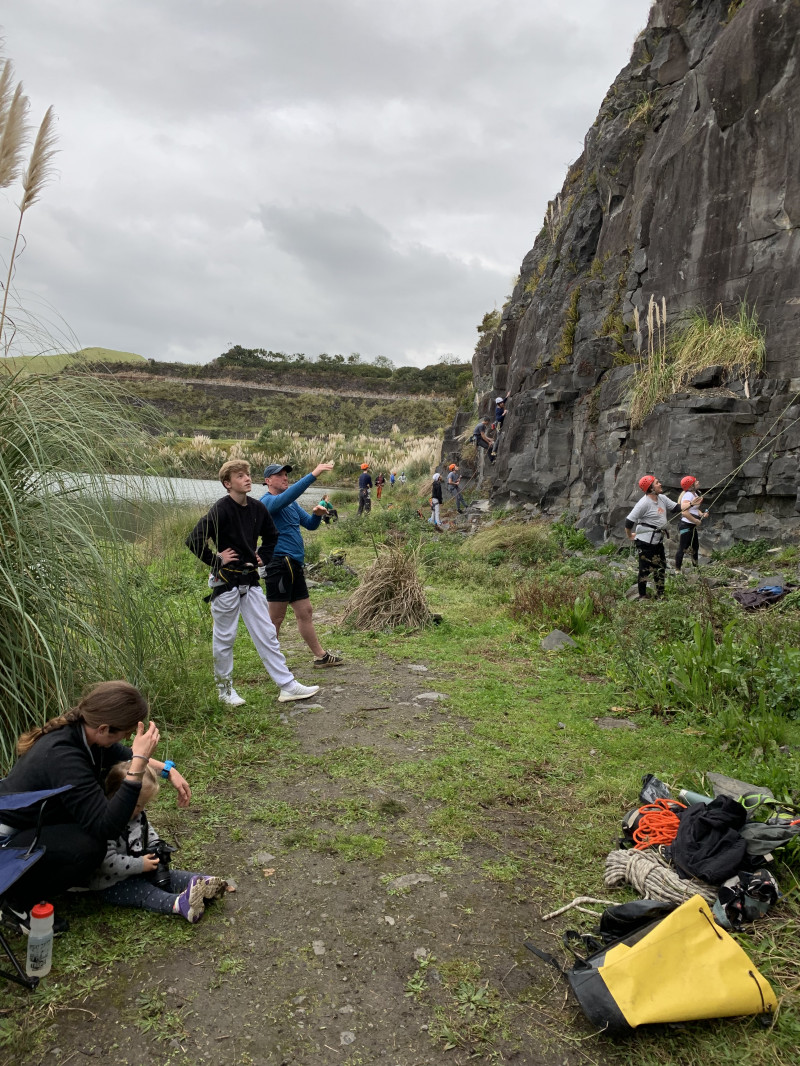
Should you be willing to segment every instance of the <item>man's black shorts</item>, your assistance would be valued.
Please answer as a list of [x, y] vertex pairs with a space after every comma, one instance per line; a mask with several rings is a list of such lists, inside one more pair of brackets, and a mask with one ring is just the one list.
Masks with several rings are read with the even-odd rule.
[[306, 583], [303, 566], [296, 560], [286, 556], [282, 556], [271, 561], [266, 568], [265, 587], [267, 601], [290, 603], [309, 598], [309, 593]]

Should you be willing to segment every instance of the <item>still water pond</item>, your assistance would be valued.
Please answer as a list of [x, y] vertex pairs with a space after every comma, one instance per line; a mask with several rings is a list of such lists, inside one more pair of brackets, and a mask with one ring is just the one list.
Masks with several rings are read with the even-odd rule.
[[[195, 505], [209, 506], [224, 495], [224, 490], [218, 480], [138, 475], [109, 475], [106, 481], [110, 493], [119, 499], [133, 501], [137, 500], [184, 503]], [[343, 488], [327, 485], [322, 481], [318, 481], [297, 500], [308, 511], [317, 503], [323, 494], [334, 492], [355, 497], [357, 491], [349, 486]], [[264, 486], [254, 484], [251, 497], [259, 499], [266, 490]]]

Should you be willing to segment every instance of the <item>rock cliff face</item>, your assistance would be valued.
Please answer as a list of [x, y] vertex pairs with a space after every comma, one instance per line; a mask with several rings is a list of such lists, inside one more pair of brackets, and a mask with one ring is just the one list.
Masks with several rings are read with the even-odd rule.
[[[476, 352], [473, 366], [483, 414], [493, 409], [494, 394], [512, 392], [497, 464], [490, 471], [493, 497], [537, 504], [545, 513], [573, 512], [594, 542], [621, 535], [624, 516], [638, 496], [637, 478], [651, 470], [674, 492], [687, 472], [707, 486], [719, 483], [765, 442], [721, 491], [705, 541], [725, 546], [735, 539], [782, 538], [800, 531], [797, 466], [800, 455], [800, 422], [777, 435], [800, 413], [800, 402], [789, 407], [800, 381], [800, 0], [661, 0], [653, 5], [648, 25], [634, 44], [632, 59], [613, 84], [529, 255], [498, 327]], [[756, 313], [766, 338], [766, 366], [746, 382], [711, 368], [654, 410], [638, 429], [631, 426], [627, 396], [639, 359], [648, 357], [647, 306], [651, 295], [665, 301], [670, 324], [698, 308], [712, 317], [717, 306], [734, 315], [742, 301]], [[445, 456], [459, 450], [453, 435], [445, 444]], [[634, 331], [635, 308], [643, 323], [639, 336]]]

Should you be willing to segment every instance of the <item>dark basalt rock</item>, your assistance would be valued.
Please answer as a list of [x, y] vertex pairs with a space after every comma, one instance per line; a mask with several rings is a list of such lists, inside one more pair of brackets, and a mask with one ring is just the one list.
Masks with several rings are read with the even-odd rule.
[[[631, 61], [614, 82], [554, 205], [557, 223], [544, 227], [523, 262], [520, 277], [496, 332], [476, 352], [472, 365], [482, 413], [492, 413], [495, 393], [512, 392], [497, 463], [490, 470], [493, 503], [527, 503], [554, 515], [571, 509], [594, 542], [621, 537], [624, 516], [639, 496], [637, 482], [643, 471], [655, 471], [674, 495], [684, 474], [693, 473], [706, 487], [721, 481], [746, 459], [743, 469], [724, 486], [703, 536], [708, 543], [794, 535], [800, 527], [796, 470], [800, 456], [800, 422], [750, 457], [800, 386], [800, 122], [800, 4], [795, 0], [748, 0], [730, 17], [728, 0], [659, 0], [633, 48]], [[767, 360], [764, 374], [747, 382], [727, 379], [719, 366], [700, 372], [682, 393], [657, 407], [640, 428], [631, 429], [627, 400], [636, 359], [647, 353], [646, 327], [637, 347], [632, 318], [636, 307], [644, 324], [649, 296], [666, 299], [669, 322], [693, 310], [736, 312], [741, 301], [756, 312], [766, 336]], [[460, 453], [464, 417], [445, 439], [443, 458]], [[571, 355], [564, 347], [566, 316], [578, 300]], [[772, 435], [800, 412], [795, 406], [774, 429]]]

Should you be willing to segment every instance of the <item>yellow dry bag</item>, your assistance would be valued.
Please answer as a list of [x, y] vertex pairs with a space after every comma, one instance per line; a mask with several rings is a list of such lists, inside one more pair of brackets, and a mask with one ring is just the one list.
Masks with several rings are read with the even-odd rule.
[[643, 1024], [678, 1022], [753, 1014], [772, 1014], [778, 1005], [771, 987], [736, 941], [716, 923], [706, 902], [697, 894], [662, 919], [648, 925], [576, 963], [566, 976], [590, 1022], [615, 1034], [630, 1031]]

